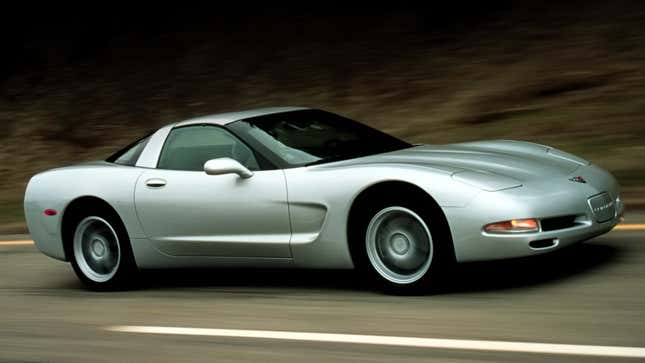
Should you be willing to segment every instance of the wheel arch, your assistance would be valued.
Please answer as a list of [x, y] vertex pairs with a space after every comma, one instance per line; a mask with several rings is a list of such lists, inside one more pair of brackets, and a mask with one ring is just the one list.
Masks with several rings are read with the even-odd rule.
[[90, 210], [103, 210], [111, 214], [118, 219], [122, 226], [117, 226], [125, 231], [125, 226], [123, 220], [118, 213], [115, 208], [111, 206], [108, 202], [101, 198], [95, 196], [87, 195], [72, 200], [65, 208], [62, 215], [61, 226], [61, 234], [65, 256], [65, 260], [69, 260], [72, 256], [71, 250], [75, 224], [78, 218], [84, 216], [85, 211]]
[[433, 197], [419, 186], [406, 181], [390, 180], [392, 181], [382, 181], [371, 185], [364, 189], [356, 196], [352, 202], [348, 215], [346, 227], [346, 232], [348, 247], [354, 263], [356, 263], [355, 255], [358, 249], [356, 248], [357, 242], [360, 238], [360, 227], [364, 221], [365, 216], [360, 213], [372, 203], [373, 198], [380, 198], [384, 195], [395, 195], [401, 198], [413, 198], [418, 201], [424, 201], [433, 217], [438, 218], [442, 227], [441, 234], [447, 238], [451, 246], [450, 250], [452, 259], [456, 260], [453, 240], [448, 221], [441, 207]]

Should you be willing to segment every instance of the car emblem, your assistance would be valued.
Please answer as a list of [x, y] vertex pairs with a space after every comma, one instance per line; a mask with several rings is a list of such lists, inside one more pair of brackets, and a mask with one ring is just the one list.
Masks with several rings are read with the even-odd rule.
[[586, 183], [586, 180], [581, 176], [577, 176], [569, 179], [570, 181], [578, 183]]

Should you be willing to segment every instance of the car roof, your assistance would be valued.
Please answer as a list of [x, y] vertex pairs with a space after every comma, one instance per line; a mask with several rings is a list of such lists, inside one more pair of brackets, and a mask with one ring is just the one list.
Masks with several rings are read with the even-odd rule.
[[193, 118], [178, 122], [173, 125], [175, 127], [196, 124], [209, 124], [224, 125], [243, 119], [277, 113], [309, 109], [305, 107], [272, 107], [268, 108], [264, 108], [247, 110], [235, 112], [223, 113]]

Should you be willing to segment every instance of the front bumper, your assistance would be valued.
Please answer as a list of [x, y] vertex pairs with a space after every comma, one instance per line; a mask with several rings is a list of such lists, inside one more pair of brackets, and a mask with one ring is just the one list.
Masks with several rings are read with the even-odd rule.
[[[599, 236], [610, 231], [620, 220], [620, 216], [613, 219], [602, 223], [591, 222], [587, 224], [582, 224], [569, 228], [559, 230], [524, 234], [490, 234], [482, 233], [482, 235], [477, 243], [479, 248], [470, 250], [467, 254], [462, 254], [461, 261], [468, 261], [496, 259], [520, 257], [540, 254], [548, 252]], [[532, 247], [532, 242], [543, 241], [551, 243], [548, 247], [538, 248]]]
[[[585, 172], [589, 180], [594, 180], [595, 184], [580, 184], [568, 181], [545, 181], [528, 186], [499, 192], [482, 192], [465, 208], [446, 208], [444, 211], [449, 222], [454, 244], [457, 261], [464, 262], [522, 257], [546, 253], [607, 233], [620, 222], [625, 209], [620, 199], [618, 185], [613, 177], [605, 171], [594, 166], [589, 166], [575, 172]], [[543, 219], [560, 216], [577, 216], [575, 225], [559, 229], [529, 233], [503, 234], [484, 233], [483, 228], [486, 224], [518, 218], [532, 218]], [[589, 199], [606, 192], [615, 204], [615, 210], [610, 219], [598, 217], [598, 210], [592, 210]], [[544, 242], [542, 247], [536, 248], [536, 241]]]

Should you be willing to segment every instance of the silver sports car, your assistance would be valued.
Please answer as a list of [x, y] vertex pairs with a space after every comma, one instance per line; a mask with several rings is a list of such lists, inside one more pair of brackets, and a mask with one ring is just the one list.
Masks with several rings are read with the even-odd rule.
[[35, 175], [28, 184], [24, 202], [25, 213], [31, 235], [43, 254], [71, 263], [76, 274], [89, 288], [102, 290], [122, 287], [132, 281], [137, 269], [158, 268], [235, 266], [358, 269], [370, 280], [385, 288], [405, 292], [418, 292], [432, 285], [452, 263], [536, 255], [551, 251], [606, 233], [617, 224], [623, 212], [619, 186], [611, 174], [583, 159], [550, 147], [522, 141], [486, 141], [447, 145], [413, 145], [346, 118], [320, 110], [293, 107], [262, 109], [208, 116], [170, 124], [141, 139], [103, 161], [55, 169]]

